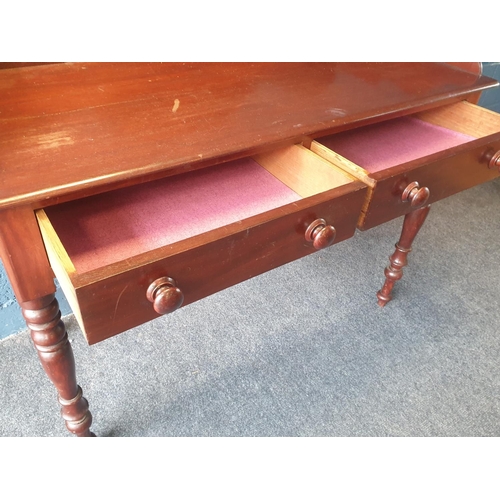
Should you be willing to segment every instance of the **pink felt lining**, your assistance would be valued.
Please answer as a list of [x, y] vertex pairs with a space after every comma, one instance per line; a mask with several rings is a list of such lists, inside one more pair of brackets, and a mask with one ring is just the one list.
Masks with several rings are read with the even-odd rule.
[[423, 121], [414, 117], [403, 117], [318, 139], [317, 141], [372, 173], [380, 171], [396, 165], [411, 161], [476, 139], [473, 137], [432, 124]]
[[246, 158], [211, 168], [204, 169], [48, 208], [46, 211], [77, 271], [81, 273], [132, 257], [138, 254], [167, 245], [284, 205], [301, 199], [298, 195], [251, 159]]

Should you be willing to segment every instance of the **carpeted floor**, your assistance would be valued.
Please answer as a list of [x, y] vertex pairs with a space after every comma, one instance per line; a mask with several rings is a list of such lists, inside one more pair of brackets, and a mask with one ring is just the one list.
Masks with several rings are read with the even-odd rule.
[[[378, 308], [375, 294], [383, 282], [383, 269], [399, 235], [402, 218], [357, 235], [354, 238], [205, 299], [169, 315], [91, 347], [87, 346], [72, 315], [66, 320], [77, 363], [78, 379], [89, 401], [94, 418], [93, 431], [102, 436], [500, 436], [500, 179], [436, 203], [416, 241], [404, 279], [396, 285], [394, 299], [384, 309]], [[67, 436], [54, 390], [42, 371], [26, 331], [0, 342], [0, 436]]]

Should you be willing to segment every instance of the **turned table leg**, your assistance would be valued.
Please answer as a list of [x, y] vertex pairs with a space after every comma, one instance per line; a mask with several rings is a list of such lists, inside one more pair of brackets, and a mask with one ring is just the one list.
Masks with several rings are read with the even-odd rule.
[[62, 406], [62, 415], [69, 431], [80, 437], [95, 436], [90, 430], [92, 419], [87, 400], [83, 397], [81, 388], [76, 384], [75, 365], [73, 353], [64, 324], [61, 318], [59, 306], [54, 294], [50, 294], [41, 298], [21, 304], [23, 315], [30, 330], [32, 339], [37, 350], [40, 361], [47, 375], [57, 389], [59, 396], [59, 401]]
[[396, 249], [389, 259], [390, 263], [386, 268], [384, 273], [386, 278], [382, 289], [377, 293], [378, 303], [381, 307], [385, 306], [391, 299], [391, 292], [394, 286], [395, 282], [401, 279], [403, 275], [403, 267], [407, 265], [407, 260], [408, 254], [411, 250], [412, 243], [423, 224], [427, 216], [430, 209], [430, 205], [420, 208], [409, 213], [405, 216], [402, 230], [400, 238], [397, 244], [395, 245]]
[[82, 395], [82, 391], [76, 382], [74, 357], [55, 295], [54, 281], [34, 212], [29, 206], [0, 211], [0, 256], [4, 265], [27, 324], [44, 370], [57, 389], [62, 407], [62, 414], [68, 429], [78, 436], [93, 436], [90, 427], [92, 420], [87, 401]]

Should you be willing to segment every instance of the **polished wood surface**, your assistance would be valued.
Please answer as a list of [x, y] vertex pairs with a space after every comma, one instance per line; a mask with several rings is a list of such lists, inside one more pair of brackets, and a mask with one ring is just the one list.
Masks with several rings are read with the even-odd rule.
[[153, 307], [156, 312], [161, 315], [170, 314], [182, 306], [184, 300], [184, 296], [181, 290], [176, 285], [176, 281], [169, 277], [161, 277], [152, 282], [148, 288], [146, 294], [148, 300], [153, 303]]
[[52, 271], [50, 269], [46, 254], [35, 215], [29, 207], [20, 207], [0, 212], [0, 255], [18, 303], [47, 295], [55, 292], [55, 288]]
[[[309, 224], [322, 217], [327, 224], [335, 227], [335, 243], [343, 241], [353, 236], [366, 189], [360, 182], [354, 182], [296, 202], [176, 243], [83, 274], [74, 273], [69, 275], [72, 286], [69, 296], [74, 295], [77, 303], [83, 331], [89, 344], [93, 344], [150, 320], [158, 316], [147, 296], [147, 291], [153, 281], [166, 276], [172, 278], [183, 295], [183, 307], [200, 299], [282, 265], [317, 251], [312, 242], [307, 241], [305, 235]], [[53, 268], [60, 267], [57, 254], [48, 248]]]
[[395, 283], [403, 277], [403, 268], [408, 264], [408, 255], [411, 250], [411, 246], [414, 240], [428, 215], [431, 205], [427, 205], [411, 212], [405, 216], [402, 230], [400, 238], [397, 244], [395, 245], [396, 249], [389, 259], [390, 263], [385, 270], [385, 280], [384, 284], [379, 292], [377, 292], [378, 304], [383, 308], [392, 298], [391, 293]]
[[428, 200], [430, 195], [430, 190], [426, 187], [420, 187], [419, 182], [411, 182], [404, 190], [401, 198], [403, 202], [409, 202], [412, 208], [419, 208], [426, 204]]
[[[92, 415], [76, 379], [73, 355], [54, 295], [53, 277], [34, 212], [36, 211], [50, 261], [85, 331], [90, 345], [276, 267], [353, 236], [356, 226], [365, 229], [405, 214], [402, 233], [386, 272], [386, 281], [378, 295], [380, 305], [388, 303], [394, 283], [401, 277], [412, 243], [429, 212], [429, 203], [499, 176], [500, 116], [472, 105], [482, 91], [498, 83], [480, 75], [480, 68], [471, 63], [175, 63], [135, 64], [65, 63], [33, 66], [20, 65], [0, 70], [0, 252], [44, 369], [57, 390], [67, 428], [76, 435], [91, 436]], [[306, 198], [200, 234], [78, 274], [42, 208], [247, 156], [264, 159], [266, 168]], [[477, 140], [371, 174], [334, 152], [316, 148], [322, 159], [312, 161], [315, 138], [418, 112], [427, 121], [472, 135]], [[310, 161], [321, 174], [315, 178], [309, 174]], [[287, 150], [293, 154], [284, 157], [279, 149], [303, 143]], [[307, 158], [304, 165], [297, 158]]]
[[330, 246], [334, 243], [336, 236], [336, 230], [333, 225], [328, 224], [325, 220], [321, 218], [314, 221], [310, 224], [306, 230], [305, 234], [305, 238], [307, 242], [312, 242], [315, 249], [320, 250], [326, 248]]
[[286, 63], [126, 64], [74, 63], [24, 67], [1, 70], [0, 78], [0, 207], [23, 204], [39, 207], [57, 202], [60, 196], [72, 198], [165, 175], [168, 170], [187, 170], [301, 141], [304, 136], [316, 136], [464, 99], [470, 94], [495, 85], [494, 80], [458, 69], [446, 64], [412, 63]]
[[483, 74], [482, 73], [482, 63], [480, 62], [448, 62], [447, 64], [461, 69], [465, 71], [479, 75]]
[[[468, 142], [398, 164], [391, 164], [378, 171], [370, 172], [319, 142], [321, 139], [311, 141], [311, 150], [322, 157], [368, 185], [367, 198], [363, 207], [358, 226], [361, 230], [368, 229], [408, 213], [417, 206], [436, 201], [474, 186], [494, 179], [500, 172], [495, 168], [491, 168], [491, 164], [496, 162], [495, 155], [500, 149], [500, 115], [467, 102], [456, 103], [417, 113], [413, 116], [425, 122], [451, 131], [471, 136]], [[406, 188], [416, 182], [431, 192], [420, 191], [417, 197], [406, 203], [404, 196]], [[393, 140], [389, 135], [385, 140]], [[361, 142], [358, 149], [364, 147]]]
[[65, 326], [62, 320], [59, 305], [53, 293], [42, 298], [21, 303], [22, 310], [34, 344], [37, 350], [40, 361], [47, 375], [54, 385], [59, 395], [59, 401], [62, 407], [62, 415], [68, 430], [80, 437], [89, 437], [94, 435], [90, 430], [92, 419], [87, 400], [83, 396], [82, 389], [77, 385], [73, 352], [68, 337]]
[[496, 169], [500, 172], [500, 150], [493, 152], [493, 150], [489, 159], [488, 166], [491, 169]]
[[413, 182], [418, 182], [420, 186], [426, 186], [430, 191], [428, 202], [432, 203], [484, 182], [490, 181], [498, 177], [499, 172], [488, 168], [488, 162], [485, 155], [490, 149], [500, 147], [500, 135], [496, 134], [495, 139], [483, 138], [434, 155], [429, 156], [425, 162], [419, 160], [392, 168], [385, 172], [377, 172], [373, 176], [378, 183], [373, 192], [369, 207], [360, 224], [360, 229], [368, 229], [392, 219], [408, 213], [413, 209], [410, 203], [403, 202], [401, 197], [407, 186]]

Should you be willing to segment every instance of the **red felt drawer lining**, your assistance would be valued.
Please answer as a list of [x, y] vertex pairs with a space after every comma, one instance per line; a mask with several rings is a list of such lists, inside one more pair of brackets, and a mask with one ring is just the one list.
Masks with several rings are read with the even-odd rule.
[[61, 240], [77, 271], [83, 273], [181, 240], [249, 217], [298, 200], [301, 197], [251, 159], [247, 158], [210, 168], [204, 169], [47, 208], [46, 212]]
[[404, 117], [318, 139], [317, 141], [332, 150], [372, 173], [380, 171], [396, 165], [404, 163], [474, 140], [475, 138], [443, 127], [428, 123], [414, 117]]

